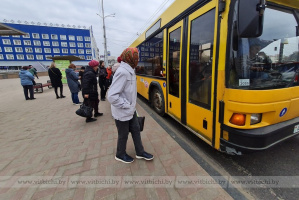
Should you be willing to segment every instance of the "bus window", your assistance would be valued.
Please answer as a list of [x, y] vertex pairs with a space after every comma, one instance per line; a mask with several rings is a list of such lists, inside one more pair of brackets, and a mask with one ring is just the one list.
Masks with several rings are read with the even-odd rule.
[[180, 73], [180, 58], [181, 32], [181, 28], [179, 28], [174, 31], [170, 33], [169, 44], [169, 93], [174, 96], [179, 97], [179, 93]]
[[[140, 58], [139, 56], [139, 61], [138, 65], [139, 65], [136, 69], [136, 74], [144, 74], [150, 76], [155, 76], [162, 77], [161, 71], [162, 71], [163, 56], [163, 32], [161, 32], [155, 36], [149, 40], [149, 41], [138, 46], [139, 52]], [[161, 46], [162, 48], [155, 48]]]
[[189, 60], [190, 60], [189, 67], [189, 102], [198, 105], [207, 105], [204, 107], [210, 108], [211, 104], [211, 86], [212, 66], [213, 48], [214, 28], [215, 10], [213, 9], [207, 13], [195, 19], [191, 23], [191, 40]]
[[265, 10], [264, 25], [264, 30], [262, 35], [257, 38], [238, 38], [237, 43], [237, 49], [231, 48], [231, 60], [230, 67], [227, 68], [227, 83], [229, 88], [253, 90], [285, 88], [299, 85], [295, 78], [298, 77], [299, 48], [298, 47], [299, 42], [299, 38], [296, 34], [296, 28], [298, 25], [295, 17], [291, 11], [274, 8], [270, 6]]

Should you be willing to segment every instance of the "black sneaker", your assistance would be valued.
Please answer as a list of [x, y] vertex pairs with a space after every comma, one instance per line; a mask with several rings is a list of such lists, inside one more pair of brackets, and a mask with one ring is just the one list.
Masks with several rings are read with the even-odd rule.
[[60, 98], [65, 98], [66, 96], [61, 95]]
[[153, 160], [154, 156], [144, 151], [142, 155], [136, 155], [137, 160], [138, 159]]
[[115, 156], [115, 159], [118, 161], [125, 163], [132, 163], [134, 160], [132, 157], [127, 154], [126, 154], [121, 158], [117, 156]]
[[58, 96], [55, 98], [59, 99], [61, 97]]
[[102, 98], [101, 101], [105, 101], [105, 98]]
[[96, 113], [95, 112], [94, 117], [102, 116], [104, 114], [102, 113]]
[[87, 118], [86, 121], [86, 123], [93, 122], [97, 120], [98, 119], [92, 118]]
[[37, 98], [35, 98], [30, 98], [30, 100], [33, 100]]

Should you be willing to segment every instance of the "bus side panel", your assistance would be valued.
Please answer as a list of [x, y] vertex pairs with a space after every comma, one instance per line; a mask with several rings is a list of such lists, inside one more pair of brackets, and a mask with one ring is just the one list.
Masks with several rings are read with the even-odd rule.
[[150, 100], [149, 91], [150, 93], [149, 88], [152, 82], [154, 81], [158, 83], [162, 89], [163, 94], [165, 101], [165, 113], [166, 111], [167, 106], [166, 97], [166, 81], [164, 80], [156, 79], [151, 77], [147, 77], [139, 76], [137, 74], [137, 89], [138, 93], [148, 100]]
[[299, 117], [299, 100], [298, 96], [299, 92], [299, 87], [294, 87], [289, 89], [291, 89], [291, 99], [290, 110], [288, 112], [290, 113], [288, 113], [290, 117], [295, 118], [295, 117]]
[[140, 76], [136, 76], [137, 78], [137, 90], [139, 94], [148, 100], [149, 100], [148, 89], [149, 91], [149, 81], [150, 81], [152, 80], [148, 80], [148, 78]]
[[208, 110], [202, 109], [195, 105], [190, 104], [190, 105], [187, 106], [187, 114], [188, 112], [190, 116], [195, 116], [193, 117], [189, 117], [188, 119], [188, 123], [187, 125], [193, 129], [195, 131], [199, 133], [210, 142], [212, 141], [212, 123], [207, 119], [212, 119], [213, 115], [213, 113]]
[[[298, 117], [299, 116], [298, 112], [299, 114], [299, 98], [295, 98], [297, 99], [292, 99], [290, 103], [290, 109], [287, 114], [288, 114], [289, 117], [292, 118]], [[298, 92], [297, 94], [299, 94]]]
[[270, 1], [284, 6], [293, 7], [293, 6], [298, 8], [299, 6], [299, 1], [297, 0], [282, 0], [284, 1], [280, 0], [272, 0]]

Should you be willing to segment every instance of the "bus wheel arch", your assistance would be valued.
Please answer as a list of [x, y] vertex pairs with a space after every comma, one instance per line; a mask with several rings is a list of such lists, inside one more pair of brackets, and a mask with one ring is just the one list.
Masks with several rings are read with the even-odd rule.
[[163, 93], [160, 84], [156, 82], [152, 82], [150, 85], [149, 90], [149, 101], [151, 105], [155, 111], [156, 112], [161, 116], [164, 116], [165, 112], [165, 102]]

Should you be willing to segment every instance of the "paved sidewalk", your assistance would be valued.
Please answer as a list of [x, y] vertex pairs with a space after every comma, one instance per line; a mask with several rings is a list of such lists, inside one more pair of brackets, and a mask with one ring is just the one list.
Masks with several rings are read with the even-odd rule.
[[[185, 180], [187, 176], [211, 178], [206, 171], [185, 152], [165, 131], [158, 123], [149, 116], [145, 110], [138, 105], [137, 107], [139, 114], [146, 117], [145, 129], [142, 133], [142, 140], [146, 151], [155, 155], [154, 161], [135, 160], [132, 164], [125, 164], [114, 160], [117, 140], [117, 131], [111, 114], [109, 101], [100, 102], [99, 111], [105, 113], [95, 122], [85, 124], [85, 119], [76, 115], [75, 111], [79, 106], [72, 104], [70, 92], [67, 85], [64, 85], [64, 99], [56, 99], [53, 89], [44, 88], [44, 92], [35, 94], [36, 100], [25, 101], [19, 78], [0, 80], [0, 92], [1, 96], [0, 107], [0, 199], [123, 199], [212, 199], [216, 200], [233, 199], [218, 185], [205, 187], [186, 183], [178, 185], [177, 179]], [[128, 138], [127, 153], [135, 158], [135, 152], [132, 137]], [[46, 83], [49, 77], [40, 77], [36, 82]], [[84, 182], [71, 182], [71, 180], [81, 180]], [[33, 180], [30, 185], [26, 180]], [[16, 179], [24, 181], [16, 183]], [[124, 182], [135, 180], [140, 182]], [[79, 99], [83, 100], [80, 92]], [[49, 182], [52, 177], [55, 181]]]

